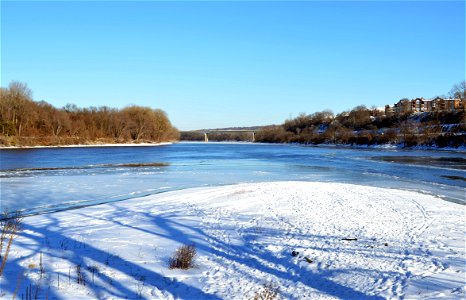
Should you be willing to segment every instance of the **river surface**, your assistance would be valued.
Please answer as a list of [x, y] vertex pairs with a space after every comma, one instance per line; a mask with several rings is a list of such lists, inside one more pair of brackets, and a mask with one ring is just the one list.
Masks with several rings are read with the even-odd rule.
[[465, 152], [356, 149], [315, 147], [295, 145], [236, 143], [179, 143], [171, 145], [140, 147], [96, 147], [9, 149], [0, 150], [0, 182], [1, 210], [24, 210], [26, 214], [34, 214], [138, 197], [174, 190], [196, 187], [252, 182], [277, 181], [305, 181], [338, 182], [418, 191], [438, 196], [440, 201], [444, 200], [465, 203], [466, 179], [466, 161]]

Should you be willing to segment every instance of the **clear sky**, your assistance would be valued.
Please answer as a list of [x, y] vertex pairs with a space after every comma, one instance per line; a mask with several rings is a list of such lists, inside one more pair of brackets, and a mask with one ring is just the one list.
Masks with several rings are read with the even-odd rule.
[[328, 109], [338, 113], [360, 104], [380, 106], [395, 102], [404, 97], [431, 97], [448, 93], [452, 85], [465, 79], [465, 1], [446, 1], [432, 2], [407, 1], [325, 2], [307, 1], [289, 2], [243, 1], [177, 2], [143, 1], [93, 2], [75, 1], [35, 2], [1, 1], [1, 84], [4, 88], [13, 80], [25, 81], [33, 91], [35, 100], [44, 100], [58, 107], [73, 103], [81, 107], [96, 106], [122, 107], [132, 104], [161, 108], [167, 112], [174, 125], [183, 130], [237, 126], [280, 124], [288, 117]]

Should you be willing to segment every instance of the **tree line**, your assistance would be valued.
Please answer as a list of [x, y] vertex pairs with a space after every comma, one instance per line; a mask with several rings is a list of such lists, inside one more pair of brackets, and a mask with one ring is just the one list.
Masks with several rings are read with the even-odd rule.
[[[232, 142], [245, 141], [252, 141], [251, 133], [237, 132], [231, 132], [233, 133], [225, 132], [209, 132], [208, 137], [209, 141], [228, 141]], [[205, 139], [204, 133], [201, 131], [194, 131], [190, 132], [181, 132], [180, 137], [180, 141], [204, 141]]]
[[165, 112], [159, 109], [132, 105], [121, 109], [111, 108], [106, 106], [98, 107], [80, 108], [73, 104], [69, 104], [62, 108], [57, 108], [44, 101], [33, 101], [32, 92], [24, 82], [11, 82], [7, 88], [0, 88], [0, 144], [7, 145], [48, 145], [71, 144], [109, 143], [146, 142], [158, 142], [179, 140], [178, 130], [172, 125]]
[[282, 125], [268, 126], [264, 128], [256, 134], [256, 141], [270, 143], [289, 143], [320, 144], [324, 143], [335, 144], [368, 145], [381, 144], [400, 144], [409, 147], [420, 145], [446, 147], [457, 147], [466, 144], [466, 137], [465, 114], [464, 110], [460, 111], [427, 112], [419, 115], [386, 115], [380, 111], [362, 106], [358, 106], [350, 111], [335, 115], [330, 111], [318, 112], [310, 115], [302, 114], [295, 118], [287, 120]]
[[[296, 117], [285, 121], [283, 125], [266, 126], [256, 134], [256, 142], [279, 143], [293, 143], [316, 144], [328, 143], [333, 144], [369, 145], [380, 144], [401, 144], [407, 147], [420, 145], [444, 147], [457, 147], [466, 145], [466, 119], [465, 110], [425, 112], [418, 114], [406, 113], [402, 114], [386, 113], [375, 108], [370, 108], [362, 105], [336, 115], [327, 110], [307, 115], [303, 113]], [[464, 81], [459, 84], [454, 85], [450, 93], [451, 97], [466, 101], [466, 85]]]

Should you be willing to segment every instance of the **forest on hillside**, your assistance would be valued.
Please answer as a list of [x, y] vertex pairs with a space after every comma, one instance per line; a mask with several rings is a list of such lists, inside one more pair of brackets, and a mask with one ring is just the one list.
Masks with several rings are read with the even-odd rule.
[[[362, 105], [356, 107], [349, 111], [345, 111], [336, 115], [329, 111], [318, 112], [308, 115], [304, 113], [295, 118], [287, 120], [282, 125], [265, 127], [256, 134], [256, 142], [300, 143], [309, 144], [320, 144], [324, 143], [335, 144], [368, 145], [397, 144], [405, 147], [422, 146], [445, 147], [458, 147], [466, 145], [466, 116], [464, 106], [460, 109], [414, 113], [408, 112], [399, 113], [382, 111], [374, 107], [370, 109]], [[466, 82], [462, 81], [458, 84], [453, 85], [447, 97], [466, 101]]]
[[465, 110], [451, 111], [428, 112], [417, 114], [387, 115], [383, 112], [376, 109], [369, 109], [364, 106], [358, 106], [350, 111], [335, 115], [330, 111], [317, 112], [310, 115], [302, 114], [295, 118], [285, 121], [283, 125], [265, 127], [256, 134], [256, 141], [269, 143], [338, 144], [365, 145], [398, 144], [407, 147], [422, 145], [427, 146], [450, 147], [458, 147], [466, 144]]
[[113, 143], [129, 143], [174, 141], [179, 139], [179, 134], [177, 128], [173, 127], [166, 113], [162, 110], [139, 106], [129, 106], [122, 109], [111, 108], [106, 106], [98, 107], [80, 108], [73, 104], [69, 104], [62, 108], [57, 108], [44, 101], [33, 101], [32, 92], [24, 82], [11, 82], [7, 88], [0, 88], [0, 145], [7, 146], [61, 145], [78, 144]]

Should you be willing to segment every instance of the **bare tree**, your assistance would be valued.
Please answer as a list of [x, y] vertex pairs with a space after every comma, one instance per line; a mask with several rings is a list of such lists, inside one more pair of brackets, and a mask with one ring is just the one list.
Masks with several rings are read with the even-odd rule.
[[450, 91], [449, 96], [450, 94], [450, 97], [458, 99], [466, 100], [466, 81], [463, 80], [463, 81], [459, 83], [454, 85]]
[[[6, 88], [0, 88], [0, 141], [7, 144], [11, 142], [20, 145], [22, 140], [29, 144], [30, 136], [40, 143], [47, 144], [61, 142], [73, 142], [77, 139], [90, 142], [100, 139], [109, 139], [120, 142], [132, 140], [138, 141], [142, 140], [159, 142], [179, 139], [179, 132], [170, 122], [165, 112], [159, 109], [153, 109], [149, 107], [131, 106], [121, 110], [104, 106], [100, 107], [79, 108], [73, 104], [67, 104], [64, 108], [58, 109], [44, 101], [37, 102], [32, 100], [32, 93], [25, 83], [13, 82]], [[2, 139], [2, 137], [16, 137], [13, 139]]]

